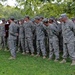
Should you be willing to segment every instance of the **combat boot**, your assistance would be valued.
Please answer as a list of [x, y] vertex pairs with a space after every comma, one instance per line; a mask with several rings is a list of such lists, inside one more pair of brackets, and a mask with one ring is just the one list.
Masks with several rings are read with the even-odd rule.
[[12, 56], [7, 59], [11, 60], [15, 60], [16, 58], [17, 57], [12, 57]]
[[72, 60], [71, 66], [75, 65], [75, 60]]
[[52, 58], [48, 58], [48, 60], [52, 60]]
[[56, 59], [55, 58], [54, 62], [58, 62], [60, 60]]
[[43, 59], [47, 58], [45, 57], [47, 56], [43, 56]]
[[31, 55], [32, 56], [34, 56], [33, 52]]
[[64, 59], [59, 63], [66, 63], [66, 60]]
[[39, 53], [38, 55], [37, 53], [36, 57], [40, 57]]
[[27, 53], [23, 52], [22, 55], [25, 55]]
[[29, 51], [26, 51], [26, 54], [29, 54]]

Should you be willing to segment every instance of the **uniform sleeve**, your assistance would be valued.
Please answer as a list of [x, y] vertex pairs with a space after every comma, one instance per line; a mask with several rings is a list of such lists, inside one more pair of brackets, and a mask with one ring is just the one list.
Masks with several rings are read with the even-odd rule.
[[53, 31], [54, 34], [58, 36], [59, 35], [59, 31], [58, 27], [54, 24], [52, 27]]
[[23, 26], [23, 34], [25, 38], [25, 33], [24, 24]]
[[3, 28], [4, 36], [6, 35], [5, 26], [5, 24]]
[[14, 30], [12, 25], [11, 24], [9, 31], [10, 34], [14, 36], [17, 36], [15, 32], [14, 34]]
[[24, 35], [25, 37], [25, 22], [23, 25], [23, 29]]
[[69, 25], [71, 30], [74, 32], [75, 35], [75, 24], [71, 21], [70, 20], [70, 25]]
[[31, 23], [31, 29], [34, 34], [35, 29], [35, 25], [31, 22], [30, 25]]
[[48, 36], [47, 29], [41, 22], [41, 26], [44, 33], [46, 37]]

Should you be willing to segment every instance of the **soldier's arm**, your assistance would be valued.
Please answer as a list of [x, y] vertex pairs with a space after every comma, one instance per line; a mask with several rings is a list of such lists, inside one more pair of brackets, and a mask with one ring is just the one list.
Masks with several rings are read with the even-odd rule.
[[52, 28], [53, 33], [58, 36], [59, 34], [59, 29], [55, 26], [57, 25], [53, 25]]
[[71, 30], [75, 33], [75, 25], [71, 20], [70, 22], [70, 26]]
[[47, 30], [48, 28], [42, 24], [41, 25], [42, 29], [46, 37], [48, 36]]
[[11, 25], [9, 32], [10, 34], [14, 36], [18, 36], [18, 34], [16, 33], [14, 33], [13, 25], [12, 27]]
[[25, 38], [25, 33], [24, 24], [23, 26], [23, 34]]
[[23, 33], [25, 37], [25, 28], [23, 23]]
[[5, 24], [3, 28], [3, 32], [4, 34], [2, 35], [6, 36]]
[[31, 22], [30, 25], [31, 23], [31, 29], [34, 34], [35, 29], [35, 25]]

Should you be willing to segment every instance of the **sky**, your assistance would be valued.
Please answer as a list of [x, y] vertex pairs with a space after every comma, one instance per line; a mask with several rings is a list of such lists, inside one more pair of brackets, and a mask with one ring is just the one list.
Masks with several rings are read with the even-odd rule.
[[[4, 2], [4, 3], [0, 1], [4, 6], [10, 5], [8, 6], [15, 6], [19, 4], [15, 1], [17, 0], [8, 0]], [[56, 0], [52, 3], [58, 2]], [[63, 2], [64, 0], [61, 1]]]
[[2, 2], [0, 1], [2, 4], [6, 6], [6, 5], [13, 6], [14, 6], [19, 3], [16, 2], [16, 0], [8, 0], [4, 2]]
[[7, 3], [7, 4], [11, 6], [15, 6], [16, 2], [16, 0], [8, 0]]

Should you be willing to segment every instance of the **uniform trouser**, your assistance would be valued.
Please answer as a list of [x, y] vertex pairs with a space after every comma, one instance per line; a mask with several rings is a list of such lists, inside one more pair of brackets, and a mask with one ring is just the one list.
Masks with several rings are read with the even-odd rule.
[[75, 42], [71, 42], [67, 43], [63, 43], [63, 58], [66, 59], [68, 54], [69, 54], [70, 58], [73, 60], [75, 60]]
[[31, 38], [25, 38], [25, 48], [26, 52], [29, 52], [30, 49], [31, 53], [34, 53], [33, 41], [34, 40], [30, 37]]
[[8, 40], [9, 49], [10, 49], [11, 56], [16, 57], [16, 47], [17, 49], [16, 44], [16, 40]]
[[59, 59], [59, 42], [56, 40], [51, 43], [50, 39], [49, 41], [49, 58], [52, 59], [53, 57], [53, 53], [55, 55], [55, 59]]
[[62, 52], [63, 50], [63, 37], [61, 35], [59, 38], [59, 48]]
[[18, 48], [19, 47], [21, 47], [23, 52], [25, 52], [25, 48], [24, 39], [23, 38], [19, 38]]
[[39, 56], [40, 53], [40, 49], [41, 51], [43, 56], [46, 56], [46, 51], [45, 44], [45, 40], [43, 39], [39, 40], [36, 40], [37, 53]]
[[8, 48], [8, 38], [5, 38], [5, 47]]
[[4, 47], [5, 49], [5, 36], [1, 36], [0, 38], [0, 42], [2, 50]]

